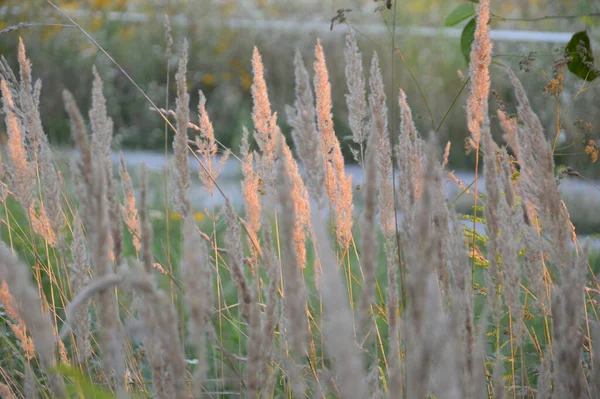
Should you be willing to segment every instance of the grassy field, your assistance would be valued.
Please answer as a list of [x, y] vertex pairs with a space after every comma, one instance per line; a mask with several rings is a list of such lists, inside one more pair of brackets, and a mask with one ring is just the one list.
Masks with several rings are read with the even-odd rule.
[[[340, 44], [344, 60], [330, 56], [318, 40], [309, 59], [299, 51], [293, 55], [294, 104], [276, 113], [265, 72], [270, 62], [254, 47], [251, 59], [249, 119], [237, 144], [230, 149], [217, 141], [210, 111], [211, 96], [190, 92], [188, 82], [189, 44], [183, 43], [172, 79], [176, 100], [162, 109], [137, 86], [145, 107], [162, 117], [166, 161], [164, 171], [112, 162], [116, 128], [101, 74], [93, 68], [90, 100], [83, 109], [66, 89], [62, 99], [76, 156], [68, 163], [54, 151], [40, 114], [40, 85], [22, 40], [17, 50], [18, 69], [3, 61], [0, 80], [7, 139], [2, 145], [0, 176], [0, 396], [8, 398], [246, 397], [255, 398], [597, 398], [600, 394], [598, 283], [599, 252], [577, 237], [578, 231], [593, 232], [596, 221], [583, 215], [578, 229], [572, 224], [580, 207], [562, 194], [558, 182], [579, 172], [554, 166], [560, 126], [545, 128], [520, 80], [525, 75], [500, 64], [491, 69], [493, 47], [489, 38], [490, 0], [479, 1], [464, 105], [447, 104], [450, 110], [462, 113], [469, 136], [462, 142], [444, 142], [437, 134], [417, 130], [410, 105], [415, 99], [399, 90], [392, 72], [400, 63], [363, 51], [351, 30]], [[453, 201], [447, 199], [445, 184], [453, 152], [471, 153], [476, 167], [474, 182], [455, 181], [465, 190]], [[343, 69], [348, 136], [341, 140], [332, 102], [331, 65]], [[239, 198], [228, 198], [221, 189], [223, 160], [229, 158], [241, 165]], [[557, 58], [547, 92], [556, 99], [555, 117], [560, 121], [563, 77], [573, 58]], [[345, 166], [344, 146], [362, 169], [363, 181], [354, 181]], [[199, 206], [190, 195], [199, 186], [215, 205]], [[502, 95], [513, 97], [516, 108], [490, 109], [490, 98], [502, 104]], [[491, 93], [490, 77], [511, 87], [510, 93]], [[491, 136], [491, 118], [503, 128], [503, 142]], [[291, 128], [289, 143], [280, 128], [284, 120]], [[589, 158], [598, 155], [590, 143]], [[384, 84], [391, 73], [391, 90]]]

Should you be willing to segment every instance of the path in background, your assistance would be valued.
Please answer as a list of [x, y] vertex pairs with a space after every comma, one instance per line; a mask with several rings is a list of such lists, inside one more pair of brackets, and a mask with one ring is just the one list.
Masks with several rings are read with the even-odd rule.
[[[240, 183], [242, 175], [239, 161], [231, 158], [226, 162], [219, 177], [218, 182], [232, 201], [241, 204]], [[156, 152], [136, 151], [126, 151], [124, 155], [129, 167], [134, 174], [144, 161], [149, 169], [158, 172], [163, 171], [165, 163], [164, 154]], [[600, 191], [595, 187], [600, 187], [600, 181], [596, 181], [592, 184], [574, 177], [568, 177], [561, 180], [560, 187], [562, 192], [570, 196], [576, 195], [600, 201]], [[363, 170], [356, 164], [346, 165], [347, 172], [352, 175], [354, 184], [363, 184]], [[202, 203], [205, 196], [196, 178], [192, 190], [193, 199]], [[475, 174], [469, 171], [456, 171], [455, 175], [467, 185], [473, 181]], [[460, 191], [459, 186], [451, 180], [446, 182], [446, 192], [449, 198], [457, 195]], [[192, 173], [196, 173], [201, 169], [195, 158], [189, 157]], [[481, 193], [485, 193], [485, 179], [481, 176], [479, 185]], [[113, 161], [118, 162], [120, 156], [116, 153], [112, 153]], [[172, 163], [172, 158], [168, 161]], [[302, 165], [300, 169], [302, 174]]]
[[[252, 29], [283, 32], [314, 32], [321, 31], [326, 32], [330, 31], [329, 22], [321, 15], [316, 15], [312, 17], [303, 16], [303, 20], [287, 19], [240, 18], [218, 19], [219, 26], [235, 29]], [[495, 41], [542, 42], [548, 43], [567, 44], [574, 32], [560, 32], [521, 30], [510, 30], [492, 29], [490, 35], [491, 39]], [[397, 37], [410, 37], [461, 38], [462, 28], [448, 28], [421, 26], [401, 26], [396, 29]], [[103, 14], [109, 21], [127, 23], [156, 23], [155, 19], [143, 13], [108, 11]], [[388, 32], [387, 27], [380, 23], [367, 23], [365, 24], [353, 24], [360, 32], [376, 35]], [[95, 12], [87, 10], [65, 10], [72, 18], [89, 18]], [[1, 6], [0, 11], [0, 17], [7, 15], [19, 15], [22, 11], [17, 7]], [[175, 15], [170, 18], [173, 24], [187, 24], [189, 20], [185, 15]], [[337, 31], [344, 34], [345, 30], [341, 29]]]
[[[139, 188], [138, 178], [142, 163], [145, 163], [156, 186], [163, 186], [165, 159], [163, 153], [147, 151], [125, 151], [124, 154], [129, 171], [132, 176], [134, 186], [137, 192]], [[564, 197], [580, 199], [584, 198], [590, 206], [589, 212], [593, 212], [600, 204], [600, 180], [590, 183], [574, 177], [567, 177], [560, 182], [560, 189]], [[230, 158], [224, 166], [217, 180], [222, 189], [234, 206], [239, 207], [243, 206], [243, 198], [241, 194], [241, 186], [242, 174], [239, 161]], [[195, 158], [189, 157], [192, 180], [189, 194], [194, 208], [201, 211], [207, 208], [224, 205], [224, 198], [216, 190], [212, 197], [208, 196], [201, 184], [198, 177], [200, 167]], [[363, 184], [363, 174], [362, 168], [355, 164], [345, 166], [347, 173], [352, 175], [354, 184]], [[455, 199], [461, 191], [457, 183], [449, 179], [445, 179], [446, 194], [448, 199]], [[455, 175], [467, 185], [473, 181], [475, 174], [469, 171], [456, 171]], [[66, 161], [75, 155], [75, 150], [60, 151], [59, 158]], [[359, 209], [362, 205], [362, 191], [355, 191], [355, 204]], [[591, 238], [590, 243], [594, 248], [600, 248], [600, 238]], [[119, 167], [119, 153], [113, 151], [112, 158], [115, 163], [115, 168]], [[485, 181], [481, 176], [479, 184], [480, 192], [485, 194]], [[485, 233], [483, 224], [477, 224], [477, 231]], [[172, 165], [173, 159], [171, 154], [168, 163]], [[472, 228], [472, 222], [468, 221], [468, 226]], [[466, 197], [464, 201], [471, 202]], [[161, 196], [161, 192], [154, 195]], [[303, 169], [300, 164], [301, 174]], [[581, 239], [585, 238], [580, 235]]]

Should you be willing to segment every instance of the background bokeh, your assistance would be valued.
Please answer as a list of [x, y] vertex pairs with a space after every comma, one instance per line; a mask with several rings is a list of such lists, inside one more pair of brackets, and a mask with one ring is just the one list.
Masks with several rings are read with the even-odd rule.
[[[373, 11], [382, 4], [371, 0], [256, 0], [250, 1], [224, 0], [173, 1], [93, 0], [91, 1], [56, 1], [112, 55], [158, 105], [173, 104], [175, 68], [184, 38], [190, 42], [189, 87], [193, 104], [197, 104], [198, 89], [205, 93], [218, 138], [227, 146], [238, 149], [242, 125], [251, 126], [250, 61], [252, 48], [255, 44], [263, 55], [270, 96], [284, 133], [289, 132], [283, 106], [293, 103], [293, 52], [299, 47], [309, 65], [317, 38], [323, 40], [332, 82], [336, 131], [340, 137], [348, 136], [343, 53], [344, 35], [350, 28], [339, 24], [330, 32], [330, 21], [340, 7], [352, 9], [346, 21], [357, 29], [367, 73], [371, 54], [377, 50], [382, 60], [389, 95], [396, 95], [399, 86], [406, 90], [420, 132], [425, 135], [442, 120], [463, 85], [459, 72], [466, 74], [467, 65], [460, 52], [459, 38], [441, 33], [433, 38], [409, 34], [410, 28], [419, 27], [443, 28], [444, 17], [461, 2], [454, 0], [403, 1], [398, 4], [398, 43], [405, 57], [406, 65], [397, 59], [395, 85], [391, 85], [390, 37], [381, 14]], [[69, 131], [61, 99], [61, 91], [66, 88], [73, 92], [82, 108], [88, 108], [93, 64], [97, 67], [104, 80], [109, 112], [115, 121], [117, 146], [126, 149], [159, 149], [164, 147], [164, 129], [160, 119], [118, 69], [76, 28], [35, 25], [0, 35], [0, 53], [13, 63], [19, 36], [23, 37], [36, 74], [43, 82], [41, 109], [46, 131], [55, 145], [69, 144]], [[549, 135], [555, 131], [555, 101], [542, 91], [552, 74], [552, 63], [562, 56], [562, 43], [515, 41], [497, 41], [491, 85], [509, 111], [514, 110], [512, 94], [500, 65], [509, 65], [520, 73], [535, 109], [542, 119]], [[528, 31], [574, 32], [587, 29], [592, 41], [592, 49], [598, 50], [598, 17], [546, 19], [539, 21], [500, 20], [504, 18], [535, 18], [551, 15], [593, 14], [600, 12], [600, 5], [595, 1], [555, 0], [507, 0], [493, 2], [493, 29]], [[599, 177], [600, 171], [583, 151], [589, 140], [597, 140], [600, 115], [595, 109], [598, 103], [597, 81], [581, 94], [582, 81], [566, 73], [561, 101], [564, 151], [557, 151], [557, 164], [570, 165], [590, 177]], [[45, 1], [7, 0], [0, 7], [0, 29], [20, 23], [61, 24], [69, 23]], [[461, 149], [467, 134], [464, 109], [466, 94], [463, 90], [438, 132], [441, 142], [452, 141], [450, 168], [471, 169], [475, 160]], [[172, 56], [166, 60], [164, 14], [170, 15], [174, 42]], [[411, 68], [423, 91], [422, 97], [406, 66]], [[534, 52], [526, 72], [521, 61]], [[494, 134], [500, 139], [501, 134], [494, 118]], [[167, 89], [168, 63], [170, 67], [170, 83]], [[493, 114], [499, 101], [491, 102]], [[459, 32], [464, 23], [454, 28]]]

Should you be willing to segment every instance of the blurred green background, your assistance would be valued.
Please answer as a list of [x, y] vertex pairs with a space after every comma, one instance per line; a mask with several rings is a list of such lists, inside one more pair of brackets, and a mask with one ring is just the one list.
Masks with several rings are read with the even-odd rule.
[[[464, 107], [467, 89], [457, 97], [464, 83], [459, 74], [468, 75], [468, 67], [461, 54], [459, 37], [426, 37], [404, 33], [411, 27], [443, 28], [444, 18], [458, 5], [469, 1], [432, 0], [399, 2], [397, 7], [398, 43], [405, 57], [406, 65], [397, 58], [395, 65], [395, 86], [391, 87], [391, 40], [385, 24], [391, 17], [389, 12], [374, 12], [381, 3], [370, 0], [271, 0], [211, 0], [183, 1], [89, 0], [91, 1], [56, 1], [112, 55], [159, 106], [174, 108], [174, 71], [185, 37], [189, 41], [191, 54], [188, 77], [192, 108], [196, 108], [199, 89], [207, 95], [209, 112], [220, 140], [237, 151], [243, 124], [251, 128], [251, 52], [255, 44], [263, 55], [270, 98], [284, 133], [290, 133], [283, 107], [294, 102], [293, 54], [296, 47], [300, 49], [308, 66], [312, 64], [314, 46], [318, 37], [323, 41], [332, 83], [336, 131], [340, 138], [348, 136], [343, 53], [346, 25], [338, 25], [330, 32], [330, 21], [338, 8], [352, 9], [346, 21], [357, 28], [367, 74], [373, 51], [379, 51], [389, 94], [396, 96], [398, 87], [406, 90], [420, 133], [426, 135], [439, 124], [456, 99], [455, 103], [438, 132], [441, 142], [452, 141], [450, 168], [471, 169], [475, 158], [464, 152], [464, 141], [467, 136]], [[129, 149], [159, 149], [164, 147], [164, 126], [158, 116], [116, 67], [76, 27], [34, 26], [0, 34], [0, 52], [15, 69], [18, 37], [22, 36], [34, 65], [34, 76], [43, 80], [41, 109], [46, 131], [54, 145], [69, 145], [68, 122], [62, 104], [61, 91], [66, 88], [73, 92], [82, 108], [86, 110], [90, 102], [92, 66], [96, 65], [104, 80], [109, 112], [115, 122], [117, 147]], [[494, 43], [495, 65], [492, 70], [492, 87], [509, 112], [514, 111], [513, 95], [500, 64], [508, 65], [519, 72], [535, 109], [544, 123], [549, 137], [553, 137], [556, 128], [555, 99], [542, 91], [552, 74], [553, 61], [562, 57], [562, 43], [500, 41]], [[598, 141], [600, 120], [597, 81], [587, 85], [582, 93], [582, 80], [566, 73], [560, 101], [564, 138], [557, 152], [556, 163], [571, 166], [591, 178], [600, 176], [600, 170], [584, 151], [590, 140]], [[507, 0], [493, 2], [492, 29], [574, 32], [587, 29], [592, 41], [592, 49], [598, 51], [598, 17], [548, 19], [537, 21], [503, 20], [499, 18], [531, 18], [553, 15], [595, 14], [600, 12], [598, 1], [553, 0]], [[0, 7], [0, 29], [20, 23], [63, 24], [69, 22], [44, 1], [7, 0]], [[164, 14], [170, 14], [174, 43], [172, 56], [167, 61]], [[502, 141], [495, 113], [499, 101], [491, 100], [494, 135]], [[422, 89], [422, 97], [408, 71], [410, 66]], [[530, 62], [526, 65], [522, 62], [533, 52]], [[170, 80], [167, 88], [168, 63], [170, 67]]]

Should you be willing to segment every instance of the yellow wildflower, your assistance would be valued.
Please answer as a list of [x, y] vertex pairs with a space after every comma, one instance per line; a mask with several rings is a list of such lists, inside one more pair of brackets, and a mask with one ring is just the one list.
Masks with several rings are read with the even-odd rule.
[[[200, 222], [204, 221], [205, 217], [203, 213], [201, 212], [194, 212], [193, 215], [196, 222]], [[171, 212], [170, 214], [171, 220], [178, 221], [180, 221], [182, 218], [181, 214], [177, 212]]]
[[202, 81], [205, 85], [210, 86], [214, 85], [215, 81], [215, 78], [213, 74], [205, 74], [202, 79]]
[[199, 212], [194, 212], [194, 218], [197, 222], [201, 223], [200, 222], [204, 221], [205, 217], [203, 213]]

